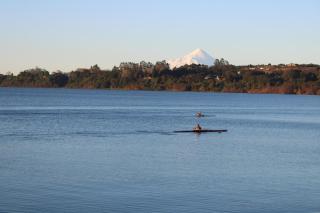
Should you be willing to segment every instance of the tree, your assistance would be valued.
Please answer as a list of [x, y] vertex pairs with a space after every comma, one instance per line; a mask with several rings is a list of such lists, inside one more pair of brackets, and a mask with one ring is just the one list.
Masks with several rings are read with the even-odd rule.
[[65, 74], [60, 71], [56, 72], [53, 72], [55, 73], [51, 74], [49, 78], [51, 83], [53, 87], [62, 87], [66, 86], [66, 85], [68, 82], [69, 78], [67, 74]]
[[96, 72], [101, 71], [100, 67], [96, 64], [92, 66], [91, 66], [90, 70]]
[[305, 74], [305, 82], [313, 81], [317, 81], [318, 79], [315, 73], [311, 72], [307, 72], [309, 73]]

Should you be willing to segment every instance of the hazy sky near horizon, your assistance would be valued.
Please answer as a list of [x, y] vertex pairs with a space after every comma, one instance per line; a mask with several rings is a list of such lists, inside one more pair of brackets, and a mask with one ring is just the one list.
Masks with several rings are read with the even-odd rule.
[[218, 58], [222, 57], [237, 65], [250, 64], [306, 63], [320, 63], [320, 1], [315, 0], [181, 0], [34, 0], [0, 0], [0, 73], [5, 73], [9, 71], [16, 73], [26, 69], [38, 66], [53, 71], [57, 70], [70, 71], [80, 67], [87, 67], [96, 64], [105, 69], [109, 69], [123, 61], [130, 61], [137, 62], [144, 60], [153, 62], [182, 56], [197, 48], [202, 48], [213, 56]]

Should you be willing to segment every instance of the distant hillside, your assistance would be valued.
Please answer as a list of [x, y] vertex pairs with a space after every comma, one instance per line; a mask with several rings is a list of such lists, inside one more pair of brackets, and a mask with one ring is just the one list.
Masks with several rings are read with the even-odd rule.
[[227, 92], [252, 93], [266, 93], [297, 94], [320, 95], [320, 66], [312, 64], [266, 65], [259, 65], [237, 66], [231, 65], [223, 59], [215, 60], [214, 66], [198, 65], [194, 64], [182, 66], [178, 68], [170, 69], [169, 65], [164, 61], [154, 64], [145, 62], [135, 63], [121, 63], [119, 67], [115, 67], [111, 70], [102, 70], [96, 65], [90, 68], [79, 69], [68, 73], [56, 72], [50, 74], [47, 70], [38, 68], [22, 71], [18, 75], [8, 74], [4, 75], [0, 74], [0, 87], [55, 87], [78, 88], [120, 89], [133, 90], [157, 90], [190, 91]]

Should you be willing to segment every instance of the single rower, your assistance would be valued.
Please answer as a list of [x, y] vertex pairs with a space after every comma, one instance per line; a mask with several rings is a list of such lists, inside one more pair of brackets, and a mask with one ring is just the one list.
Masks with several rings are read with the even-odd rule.
[[199, 124], [199, 123], [192, 129], [195, 131], [201, 131], [202, 129], [202, 128]]
[[201, 118], [199, 117], [203, 117], [205, 116], [201, 113], [203, 112], [197, 112], [196, 115], [196, 117]]

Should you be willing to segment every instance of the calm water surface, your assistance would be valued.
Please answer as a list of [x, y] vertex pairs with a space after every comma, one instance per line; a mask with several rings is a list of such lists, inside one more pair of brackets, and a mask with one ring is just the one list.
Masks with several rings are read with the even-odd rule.
[[[47, 89], [14, 89], [0, 88], [0, 212], [308, 212], [313, 213], [320, 212], [320, 96], [264, 95], [160, 92], [88, 90]], [[201, 110], [206, 116], [200, 122], [206, 128], [228, 129], [227, 133], [212, 133], [197, 135], [192, 133], [174, 134], [173, 130], [186, 130], [192, 128], [195, 123], [194, 113]]]

